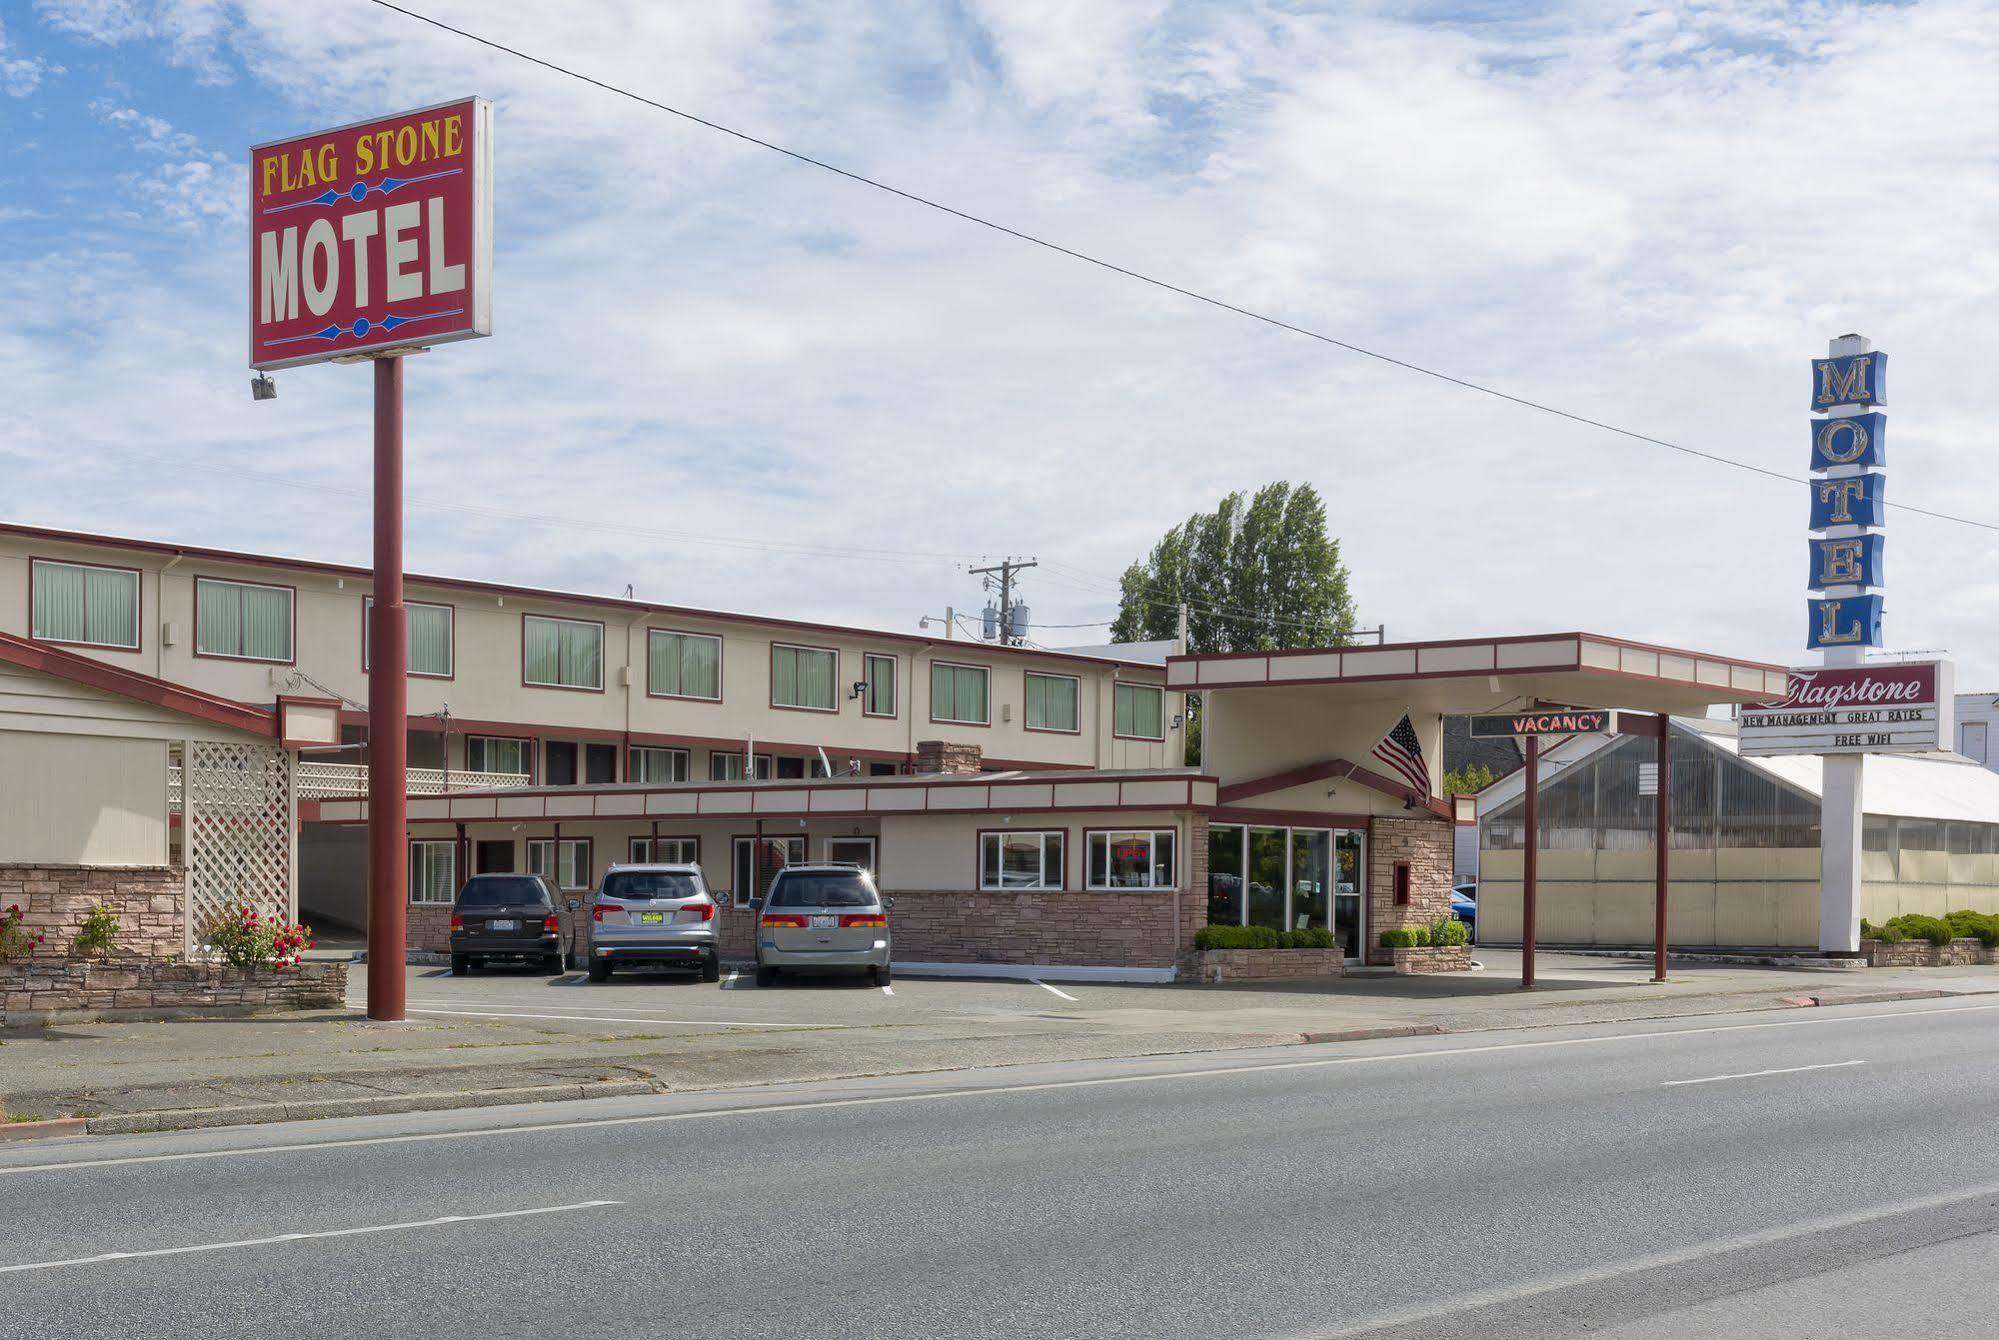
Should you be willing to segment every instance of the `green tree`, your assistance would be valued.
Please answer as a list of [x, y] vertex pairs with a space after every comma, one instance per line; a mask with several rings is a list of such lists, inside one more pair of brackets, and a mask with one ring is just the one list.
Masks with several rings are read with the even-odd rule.
[[1131, 564], [1122, 575], [1120, 610], [1111, 632], [1116, 641], [1160, 640], [1175, 637], [1179, 605], [1186, 603], [1189, 614], [1189, 651], [1197, 654], [1339, 644], [1348, 640], [1355, 622], [1346, 569], [1340, 562], [1338, 541], [1327, 534], [1325, 506], [1313, 486], [1274, 482], [1249, 495], [1231, 492], [1210, 512], [1199, 512], [1166, 532], [1144, 560]]
[[1442, 793], [1446, 796], [1476, 793], [1491, 785], [1496, 779], [1494, 772], [1484, 764], [1470, 763], [1456, 769], [1447, 771], [1442, 778]]

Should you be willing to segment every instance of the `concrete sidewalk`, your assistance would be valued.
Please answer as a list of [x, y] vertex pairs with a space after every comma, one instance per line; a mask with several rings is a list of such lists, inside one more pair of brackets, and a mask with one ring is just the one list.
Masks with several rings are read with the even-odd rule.
[[1648, 961], [1543, 952], [1538, 990], [1519, 990], [1517, 952], [1483, 951], [1483, 971], [1435, 977], [1370, 976], [1202, 987], [902, 979], [887, 993], [843, 979], [787, 981], [766, 991], [735, 975], [718, 987], [675, 976], [622, 976], [607, 984], [502, 971], [455, 979], [439, 968], [409, 968], [410, 1022], [376, 1025], [359, 1013], [366, 976], [358, 964], [350, 979], [350, 1010], [245, 1019], [89, 1024], [0, 1032], [0, 1097], [12, 1119], [87, 1116], [96, 1132], [278, 1120], [426, 1107], [764, 1084], [1006, 1064], [1212, 1050], [1358, 1038], [1606, 1022], [1999, 991], [1999, 968], [1843, 971], [1675, 964], [1671, 981], [1653, 984]]

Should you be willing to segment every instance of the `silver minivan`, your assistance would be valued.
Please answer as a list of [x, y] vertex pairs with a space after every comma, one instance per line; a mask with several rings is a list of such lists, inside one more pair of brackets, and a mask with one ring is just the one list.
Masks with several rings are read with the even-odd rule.
[[691, 864], [613, 864], [590, 903], [589, 978], [597, 983], [607, 980], [617, 966], [645, 963], [683, 966], [698, 970], [705, 981], [719, 981], [719, 952], [715, 904], [699, 867]]
[[752, 902], [759, 913], [756, 943], [756, 984], [770, 986], [779, 971], [856, 970], [866, 973], [877, 986], [891, 981], [891, 946], [887, 912], [892, 901], [881, 898], [868, 872], [854, 865], [830, 864], [790, 864], [776, 873], [764, 898]]

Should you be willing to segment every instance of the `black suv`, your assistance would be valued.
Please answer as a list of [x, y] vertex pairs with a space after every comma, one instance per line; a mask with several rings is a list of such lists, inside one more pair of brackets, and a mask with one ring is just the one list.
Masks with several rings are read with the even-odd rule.
[[451, 972], [463, 976], [473, 967], [498, 959], [537, 963], [547, 972], [558, 975], [564, 971], [557, 907], [557, 892], [552, 882], [540, 874], [479, 874], [467, 879], [454, 904], [450, 924]]

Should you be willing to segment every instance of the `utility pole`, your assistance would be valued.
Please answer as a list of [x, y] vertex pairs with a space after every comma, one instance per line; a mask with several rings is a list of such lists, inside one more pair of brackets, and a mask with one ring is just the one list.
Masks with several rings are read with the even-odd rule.
[[1011, 633], [1012, 585], [1015, 573], [1038, 566], [1035, 560], [1015, 560], [1009, 557], [994, 566], [970, 569], [971, 574], [991, 577], [997, 574], [1000, 590], [1000, 600], [998, 632], [1001, 645], [1017, 645], [1021, 640]]

